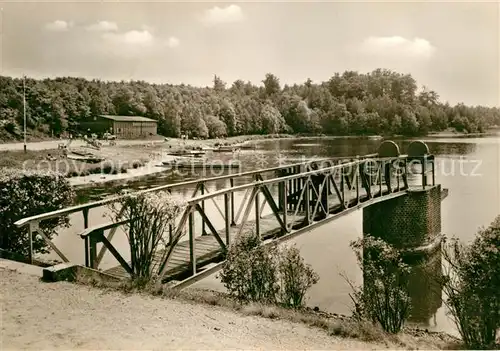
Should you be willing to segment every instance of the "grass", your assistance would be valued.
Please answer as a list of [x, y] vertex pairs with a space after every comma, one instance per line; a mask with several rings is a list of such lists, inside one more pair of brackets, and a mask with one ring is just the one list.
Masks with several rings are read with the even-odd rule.
[[310, 327], [321, 329], [333, 336], [356, 339], [368, 342], [383, 344], [390, 348], [419, 349], [458, 349], [462, 346], [459, 339], [444, 333], [432, 333], [418, 329], [405, 329], [403, 333], [395, 335], [385, 333], [381, 328], [367, 321], [357, 320], [350, 317], [322, 312], [307, 308], [297, 309], [289, 309], [278, 306], [259, 303], [242, 303], [224, 293], [208, 290], [197, 289], [173, 290], [167, 285], [159, 287], [153, 284], [138, 284], [131, 281], [116, 281], [98, 278], [94, 275], [81, 274], [75, 279], [77, 284], [91, 286], [109, 291], [119, 291], [125, 294], [138, 294], [152, 295], [156, 297], [182, 301], [188, 303], [215, 306], [236, 312], [246, 316], [256, 316], [276, 320], [285, 320], [291, 322], [304, 324]]

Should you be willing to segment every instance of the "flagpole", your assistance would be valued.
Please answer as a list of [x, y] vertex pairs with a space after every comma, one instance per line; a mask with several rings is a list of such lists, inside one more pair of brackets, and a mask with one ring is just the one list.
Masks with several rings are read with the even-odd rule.
[[24, 119], [24, 150], [25, 154], [27, 152], [26, 137], [26, 107], [25, 88], [25, 77], [23, 74], [23, 101]]

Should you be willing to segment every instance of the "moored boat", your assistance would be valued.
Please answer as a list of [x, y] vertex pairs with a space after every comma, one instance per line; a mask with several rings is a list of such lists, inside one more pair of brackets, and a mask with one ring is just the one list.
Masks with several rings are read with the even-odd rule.
[[174, 156], [193, 157], [199, 157], [203, 156], [206, 152], [207, 151], [199, 150], [181, 150], [179, 151], [178, 151], [167, 153], [167, 155]]
[[216, 152], [235, 152], [240, 150], [240, 147], [238, 146], [233, 145], [230, 145], [226, 146], [220, 146], [214, 149], [213, 151]]
[[179, 169], [218, 169], [216, 170], [225, 169], [236, 169], [240, 168], [240, 164], [236, 163], [227, 163], [223, 164], [219, 163], [180, 163], [174, 166], [175, 167]]
[[82, 155], [74, 153], [72, 154], [68, 154], [67, 157], [69, 159], [74, 160], [91, 163], [98, 163], [103, 161], [105, 159], [104, 158], [96, 156], [97, 155]]
[[197, 159], [185, 160], [174, 159], [172, 160], [163, 161], [162, 164], [165, 166], [170, 166], [174, 168], [181, 169], [233, 169], [241, 167], [239, 163], [228, 162], [224, 163], [216, 162], [212, 162], [204, 160], [195, 160]]
[[243, 150], [253, 150], [257, 149], [257, 148], [256, 144], [244, 143], [243, 144], [239, 144], [238, 147]]

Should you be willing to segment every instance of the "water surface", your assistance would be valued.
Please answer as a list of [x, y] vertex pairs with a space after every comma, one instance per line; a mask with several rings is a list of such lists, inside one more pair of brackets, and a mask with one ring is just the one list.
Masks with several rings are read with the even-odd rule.
[[[472, 240], [479, 227], [488, 225], [500, 212], [500, 137], [496, 135], [482, 138], [425, 138], [431, 152], [436, 156], [436, 182], [449, 189], [449, 197], [442, 202], [442, 232], [448, 236], [456, 236], [466, 241]], [[343, 273], [356, 282], [361, 283], [361, 273], [357, 265], [354, 254], [349, 247], [349, 242], [362, 236], [362, 211], [360, 210], [321, 227], [290, 241], [299, 247], [305, 259], [320, 274], [320, 282], [310, 290], [308, 304], [332, 312], [349, 314], [350, 310], [349, 287], [339, 273]], [[363, 155], [375, 152], [381, 140], [345, 138], [313, 138], [296, 140], [289, 139], [269, 140], [258, 143], [258, 151], [241, 151], [238, 156], [243, 166], [243, 171], [275, 166], [285, 158], [296, 159], [303, 158]], [[140, 189], [197, 178], [197, 175], [182, 175], [166, 172], [137, 180], [101, 185], [79, 192], [78, 202], [94, 200], [117, 193], [124, 189]], [[452, 327], [439, 300], [439, 293], [435, 304], [436, 296], [429, 281], [420, 277], [415, 289], [420, 290], [420, 314], [415, 313], [414, 319], [430, 329], [454, 332]], [[71, 252], [72, 257], [82, 260], [83, 254], [83, 243], [73, 240], [69, 241], [66, 236], [61, 236], [55, 240], [57, 245]], [[197, 288], [224, 289], [215, 275], [195, 284]], [[405, 153], [410, 140], [396, 140], [402, 153]], [[91, 222], [95, 224], [105, 221], [102, 213], [94, 213]], [[210, 190], [224, 189], [226, 182], [221, 182], [214, 185]], [[108, 254], [103, 264], [113, 264], [113, 258]], [[189, 197], [194, 189], [186, 188], [181, 193]], [[73, 222], [81, 224], [82, 219], [72, 218]], [[122, 237], [122, 246], [126, 243]], [[249, 178], [240, 182], [252, 180]], [[233, 156], [225, 155], [228, 159]]]

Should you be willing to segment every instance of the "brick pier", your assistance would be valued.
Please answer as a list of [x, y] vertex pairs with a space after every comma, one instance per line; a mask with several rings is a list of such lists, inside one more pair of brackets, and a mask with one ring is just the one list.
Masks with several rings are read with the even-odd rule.
[[416, 248], [429, 245], [438, 240], [441, 233], [441, 185], [430, 186], [425, 189], [413, 189], [408, 191], [407, 195], [374, 204], [363, 209], [363, 233], [380, 238], [397, 248], [407, 251], [411, 251]]

